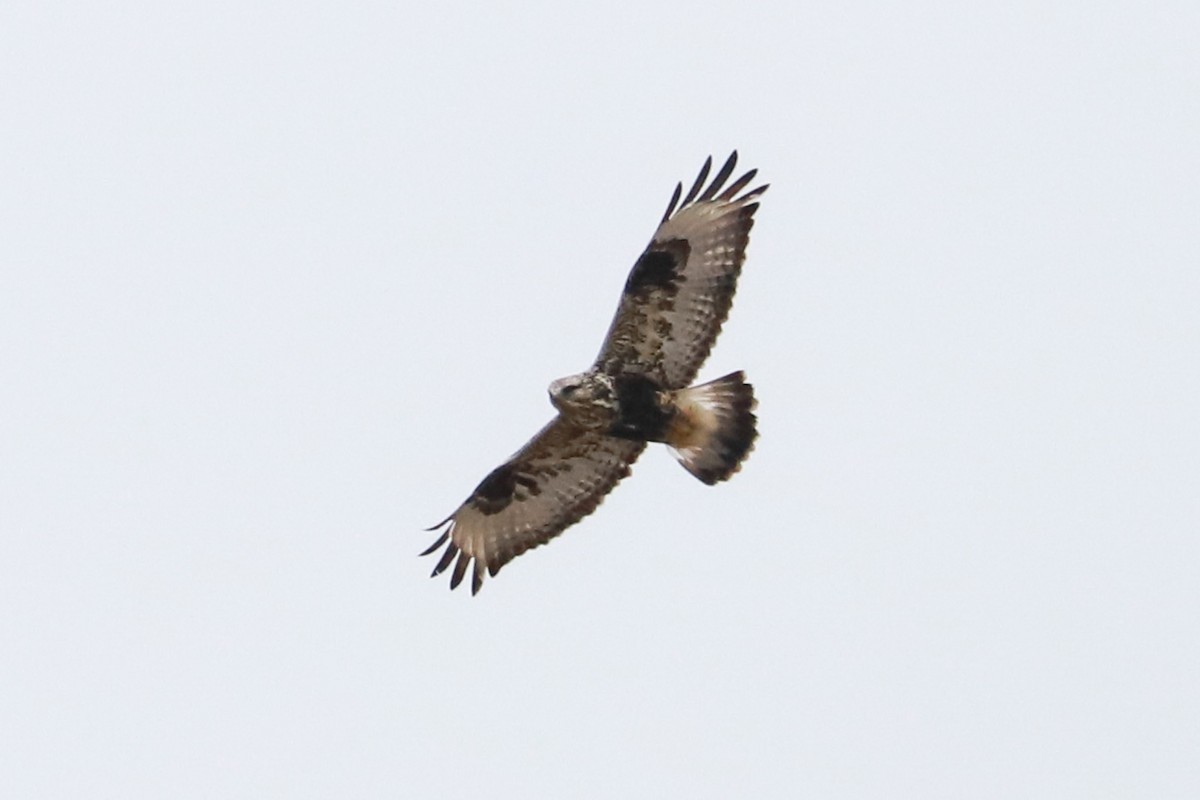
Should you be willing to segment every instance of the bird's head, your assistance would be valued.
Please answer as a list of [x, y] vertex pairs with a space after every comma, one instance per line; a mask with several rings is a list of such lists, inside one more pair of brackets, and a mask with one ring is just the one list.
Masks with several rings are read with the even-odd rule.
[[612, 389], [609, 381], [605, 380], [605, 376], [589, 372], [557, 379], [551, 383], [548, 390], [552, 404], [562, 413], [569, 416], [578, 416], [581, 412], [596, 411], [600, 407], [606, 407], [612, 404]]

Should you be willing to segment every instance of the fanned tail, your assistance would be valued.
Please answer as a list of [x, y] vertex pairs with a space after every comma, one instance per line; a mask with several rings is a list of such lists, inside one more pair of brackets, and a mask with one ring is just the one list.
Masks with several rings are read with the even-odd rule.
[[666, 442], [675, 456], [686, 469], [704, 483], [711, 485], [727, 479], [738, 470], [752, 448], [757, 435], [756, 420], [753, 410], [756, 404], [752, 386], [745, 382], [744, 373], [738, 371], [704, 384], [678, 391], [675, 395], [676, 414], [666, 437]]

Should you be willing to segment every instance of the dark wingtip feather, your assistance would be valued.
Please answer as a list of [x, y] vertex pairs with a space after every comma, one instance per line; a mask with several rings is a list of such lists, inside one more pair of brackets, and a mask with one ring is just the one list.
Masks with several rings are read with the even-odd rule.
[[423, 530], [427, 532], [431, 532], [436, 530], [452, 520], [455, 514], [451, 514], [451, 515], [444, 519], [438, 523], [428, 528]]
[[432, 572], [430, 577], [435, 577], [445, 571], [459, 551], [459, 547], [453, 542], [451, 542]]
[[724, 191], [718, 198], [720, 201], [730, 201], [748, 184], [753, 180], [757, 173], [757, 169], [752, 169], [739, 178]]
[[667, 208], [662, 218], [661, 222], [664, 223], [668, 220], [674, 211], [682, 193], [682, 183], [677, 183], [674, 191]]
[[477, 595], [483, 585], [485, 568], [483, 562], [476, 558], [475, 567], [473, 571], [472, 586], [472, 596]]
[[462, 581], [468, 566], [471, 560], [471, 556], [464, 551], [459, 553], [450, 582], [450, 586], [453, 591]]
[[449, 535], [449, 531], [447, 530], [428, 548], [419, 554], [419, 557], [430, 555], [442, 545], [445, 543]]
[[770, 184], [764, 184], [746, 193], [741, 199], [746, 200], [758, 197], [765, 193], [770, 188]]
[[686, 206], [694, 200], [699, 192], [707, 178], [712, 166], [712, 159], [710, 155], [706, 160], [696, 180], [682, 202], [682, 206]]
[[736, 149], [728, 158], [717, 174], [713, 179], [710, 185], [698, 199], [699, 202], [704, 202], [711, 201], [731, 175], [736, 166], [737, 159], [738, 158]]

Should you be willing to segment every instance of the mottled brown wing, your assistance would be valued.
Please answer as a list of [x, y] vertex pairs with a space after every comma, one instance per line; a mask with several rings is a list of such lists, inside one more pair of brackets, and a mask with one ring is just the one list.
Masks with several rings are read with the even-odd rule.
[[509, 561], [529, 549], [543, 544], [594, 510], [615, 484], [630, 473], [630, 467], [645, 447], [645, 443], [615, 438], [579, 428], [558, 416], [504, 464], [492, 471], [452, 515], [429, 530], [437, 530], [447, 524], [439, 539], [421, 555], [427, 555], [447, 545], [432, 573], [435, 577], [454, 564], [450, 588], [457, 588], [474, 560], [472, 594], [479, 592], [486, 572], [493, 576]]
[[683, 184], [677, 186], [659, 228], [629, 274], [620, 302], [595, 366], [608, 373], [636, 372], [651, 374], [672, 390], [689, 386], [711, 350], [730, 309], [759, 198], [768, 188], [765, 184], [737, 196], [756, 177], [753, 169], [724, 188], [737, 163], [736, 150], [705, 189], [712, 162], [710, 157], [677, 211]]

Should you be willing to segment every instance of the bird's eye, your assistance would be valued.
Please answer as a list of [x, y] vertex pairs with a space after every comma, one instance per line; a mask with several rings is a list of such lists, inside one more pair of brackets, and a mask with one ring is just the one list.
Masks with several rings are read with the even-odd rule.
[[573, 394], [579, 386], [573, 384], [564, 386], [561, 391], [562, 395], [569, 396]]

